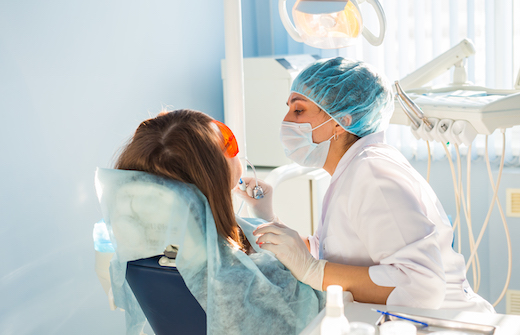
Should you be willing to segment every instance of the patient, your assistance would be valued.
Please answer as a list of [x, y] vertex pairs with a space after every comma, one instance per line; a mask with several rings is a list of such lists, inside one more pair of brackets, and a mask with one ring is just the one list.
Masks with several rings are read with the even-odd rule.
[[124, 148], [115, 165], [115, 169], [144, 171], [149, 173], [195, 185], [204, 195], [208, 201], [212, 211], [218, 233], [231, 244], [238, 247], [245, 252], [249, 251], [251, 246], [237, 224], [233, 210], [231, 191], [239, 181], [242, 171], [240, 160], [236, 156], [238, 152], [238, 146], [235, 137], [229, 128], [222, 123], [201, 112], [190, 110], [178, 110], [170, 112], [161, 112], [156, 118], [152, 118], [142, 122], [137, 129], [130, 143]]
[[239, 149], [233, 134], [228, 127], [203, 113], [191, 110], [176, 110], [162, 113], [141, 123], [129, 143], [124, 147], [115, 164], [117, 170], [99, 169], [96, 174], [96, 188], [111, 240], [115, 246], [115, 255], [111, 262], [110, 273], [115, 303], [126, 311], [127, 334], [139, 334], [144, 324], [144, 316], [125, 279], [127, 261], [159, 255], [167, 244], [179, 244], [176, 265], [187, 286], [206, 312], [208, 334], [270, 334], [274, 333], [299, 334], [324, 306], [323, 295], [297, 280], [271, 253], [258, 248], [252, 233], [257, 226], [266, 222], [259, 219], [244, 219], [234, 215], [232, 201], [232, 190], [239, 180], [242, 170], [241, 164], [236, 156]]

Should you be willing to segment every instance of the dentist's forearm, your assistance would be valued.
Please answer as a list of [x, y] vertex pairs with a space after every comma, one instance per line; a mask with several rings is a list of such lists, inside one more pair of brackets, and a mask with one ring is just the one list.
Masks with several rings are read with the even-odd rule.
[[369, 275], [369, 268], [367, 267], [346, 265], [342, 264], [327, 262], [324, 269], [323, 288], [324, 292], [329, 285], [339, 285], [343, 287], [343, 290], [351, 292], [355, 301], [367, 303], [386, 304], [387, 298], [395, 287], [385, 287], [376, 285], [371, 279]]

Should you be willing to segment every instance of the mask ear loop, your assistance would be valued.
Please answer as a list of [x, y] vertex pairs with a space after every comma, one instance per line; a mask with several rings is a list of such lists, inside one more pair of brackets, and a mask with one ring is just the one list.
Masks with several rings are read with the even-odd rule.
[[330, 119], [329, 119], [321, 124], [313, 128], [311, 128], [311, 131], [313, 131], [321, 127], [332, 120], [334, 120], [331, 116]]

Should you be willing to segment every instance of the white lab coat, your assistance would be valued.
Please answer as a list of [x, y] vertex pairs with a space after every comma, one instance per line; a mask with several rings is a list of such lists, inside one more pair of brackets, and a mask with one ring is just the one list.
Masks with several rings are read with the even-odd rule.
[[465, 262], [463, 257], [452, 249], [453, 231], [445, 212], [431, 187], [398, 150], [384, 143], [384, 133], [380, 132], [360, 138], [343, 156], [334, 173], [323, 203], [322, 217], [318, 228], [314, 235], [309, 237], [311, 252], [314, 257], [337, 263], [369, 267], [369, 274], [372, 281], [379, 286], [396, 287], [387, 299], [387, 304], [423, 308], [448, 308], [484, 312], [493, 310], [490, 304], [472, 291], [465, 277]]

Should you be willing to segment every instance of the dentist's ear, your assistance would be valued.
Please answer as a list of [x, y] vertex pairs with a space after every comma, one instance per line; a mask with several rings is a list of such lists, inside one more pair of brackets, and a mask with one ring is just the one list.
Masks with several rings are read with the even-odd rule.
[[[336, 139], [341, 135], [346, 132], [342, 125], [340, 125], [335, 119], [334, 134], [334, 138]], [[343, 121], [344, 119], [344, 123], [347, 127], [348, 126], [351, 124], [351, 116], [347, 115], [342, 118]]]
[[[341, 123], [345, 126], [350, 126], [352, 123], [352, 116], [350, 115], [346, 115], [341, 118]], [[339, 124], [338, 125], [341, 127]]]

